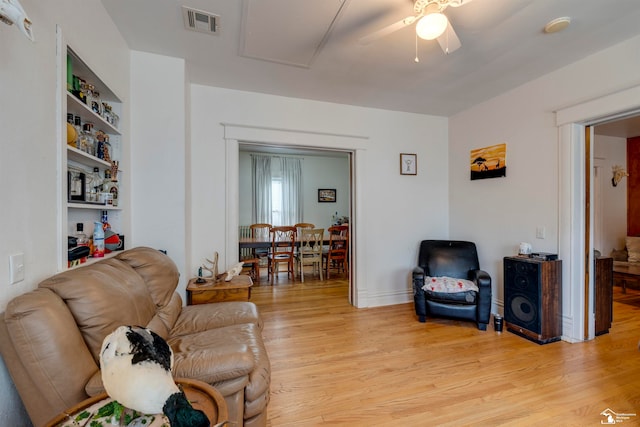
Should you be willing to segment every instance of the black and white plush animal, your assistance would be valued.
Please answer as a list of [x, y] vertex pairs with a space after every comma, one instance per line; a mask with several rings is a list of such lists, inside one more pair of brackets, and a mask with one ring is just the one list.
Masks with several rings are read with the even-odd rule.
[[171, 427], [210, 427], [209, 421], [204, 413], [193, 408], [175, 382], [171, 373], [173, 362], [173, 352], [165, 340], [151, 330], [137, 326], [121, 326], [104, 339], [100, 355], [100, 361], [102, 380], [107, 394], [121, 405], [145, 414], [165, 414], [170, 422]]

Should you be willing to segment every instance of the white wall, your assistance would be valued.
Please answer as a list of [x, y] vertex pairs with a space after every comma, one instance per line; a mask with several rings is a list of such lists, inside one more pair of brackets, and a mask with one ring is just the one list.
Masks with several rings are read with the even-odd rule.
[[[536, 251], [558, 252], [559, 242], [558, 227], [559, 169], [568, 165], [559, 165], [559, 134], [553, 111], [634, 86], [640, 82], [640, 56], [629, 54], [640, 49], [640, 36], [632, 39], [568, 66], [467, 110], [450, 118], [450, 217], [452, 238], [470, 238], [479, 244], [481, 264], [494, 278], [494, 297], [501, 305], [503, 300], [502, 257], [515, 254], [518, 242], [530, 241]], [[507, 143], [507, 177], [499, 179], [468, 181], [469, 149], [501, 142]], [[565, 281], [563, 285], [563, 313], [565, 325], [577, 314], [572, 312], [573, 284]], [[536, 229], [539, 225], [546, 228], [545, 239], [536, 239]], [[561, 258], [569, 255], [560, 253]]]
[[[0, 211], [0, 223], [5, 224], [0, 252], [0, 306], [4, 308], [10, 299], [35, 287], [38, 281], [56, 272], [56, 178], [58, 171], [56, 139], [57, 126], [63, 119], [56, 110], [56, 23], [61, 25], [67, 42], [129, 105], [129, 74], [138, 81], [150, 76], [150, 87], [158, 89], [168, 83], [171, 105], [151, 93], [147, 104], [136, 98], [133, 114], [137, 118], [131, 171], [142, 172], [151, 147], [161, 153], [150, 174], [165, 185], [148, 186], [148, 195], [135, 181], [132, 191], [141, 198], [131, 207], [137, 224], [129, 245], [147, 243], [168, 248], [170, 255], [178, 255], [183, 242], [146, 239], [158, 235], [154, 229], [137, 227], [148, 214], [167, 219], [172, 228], [164, 228], [170, 237], [179, 239], [185, 226], [184, 279], [196, 273], [198, 265], [225, 241], [225, 146], [221, 122], [352, 135], [369, 136], [365, 171], [367, 183], [358, 189], [365, 206], [363, 229], [371, 236], [366, 252], [368, 302], [370, 306], [410, 300], [409, 273], [416, 260], [418, 242], [425, 238], [467, 238], [478, 242], [481, 264], [494, 276], [496, 298], [502, 299], [502, 257], [515, 253], [517, 242], [532, 241], [536, 250], [558, 250], [558, 139], [553, 110], [639, 84], [640, 62], [640, 38], [635, 38], [470, 109], [450, 119], [435, 117], [324, 103], [194, 85], [181, 94], [185, 74], [178, 60], [133, 53], [134, 68], [130, 70], [129, 50], [98, 0], [62, 0], [54, 2], [21, 1], [34, 24], [36, 43], [29, 42], [17, 29], [0, 23], [0, 52], [4, 61], [0, 70], [2, 153], [0, 157], [0, 181], [5, 183], [5, 203]], [[468, 178], [469, 149], [507, 142], [507, 178], [469, 182]], [[28, 425], [3, 364], [0, 368], [0, 425]], [[25, 282], [8, 286], [8, 256], [19, 252], [25, 253]], [[418, 154], [418, 176], [399, 176], [399, 152]], [[164, 125], [141, 111], [156, 108], [164, 119], [178, 113], [177, 121]], [[170, 66], [168, 75], [149, 73], [150, 64]], [[171, 166], [184, 169], [183, 173], [162, 175], [160, 168]], [[546, 239], [535, 239], [535, 230], [538, 225], [546, 227]], [[177, 192], [169, 195], [172, 206], [156, 204], [169, 190]], [[180, 191], [185, 192], [186, 213], [182, 213]], [[146, 133], [141, 130], [143, 122], [153, 127]], [[163, 138], [163, 129], [172, 138]]]
[[[350, 171], [349, 160], [345, 154], [341, 157], [321, 155], [305, 155], [301, 154], [294, 157], [302, 159], [303, 189], [303, 218], [302, 222], [309, 222], [320, 228], [328, 228], [331, 224], [332, 217], [337, 212], [340, 217], [349, 215], [350, 187]], [[252, 224], [251, 179], [251, 151], [241, 151], [239, 156], [240, 166], [239, 184], [240, 188], [240, 207], [239, 224], [244, 225]], [[335, 203], [324, 203], [318, 202], [318, 192], [320, 188], [336, 189], [337, 199]]]
[[132, 237], [128, 247], [145, 246], [166, 250], [181, 271], [179, 289], [183, 293], [190, 275], [186, 268], [187, 251], [186, 244], [186, 194], [186, 153], [187, 149], [186, 128], [186, 89], [184, 60], [142, 52], [132, 51], [131, 56], [131, 138], [134, 142], [131, 147], [132, 181], [131, 201], [132, 221]]
[[625, 239], [627, 232], [627, 178], [622, 179], [615, 188], [611, 183], [613, 165], [619, 165], [626, 169], [626, 149], [627, 139], [623, 138], [595, 135], [593, 148], [594, 162], [598, 162], [602, 175], [602, 183], [600, 197], [602, 220], [602, 226], [600, 242], [600, 246], [594, 248], [601, 251], [603, 256], [608, 256], [614, 248], [619, 250], [625, 248]]
[[[224, 252], [226, 214], [225, 199], [225, 144], [222, 123], [240, 124], [278, 129], [289, 129], [345, 135], [356, 135], [369, 137], [366, 143], [365, 184], [357, 190], [364, 200], [363, 228], [369, 237], [366, 249], [366, 264], [361, 267], [367, 270], [367, 305], [383, 305], [411, 300], [410, 285], [410, 272], [416, 261], [419, 241], [427, 237], [446, 238], [448, 234], [447, 122], [446, 118], [379, 110], [192, 85], [191, 90], [191, 178], [193, 194], [198, 194], [201, 201], [195, 210], [195, 201], [191, 212], [193, 261], [191, 267], [192, 274], [196, 273], [198, 265], [214, 251]], [[416, 153], [418, 157], [418, 176], [400, 176], [399, 171], [399, 156], [401, 152]]]
[[[4, 225], [0, 247], [0, 309], [4, 310], [9, 300], [36, 287], [37, 283], [57, 270], [57, 191], [56, 181], [59, 167], [57, 140], [57, 126], [65, 121], [57, 110], [56, 89], [57, 82], [56, 24], [60, 25], [67, 43], [94, 69], [100, 70], [100, 77], [127, 103], [129, 96], [129, 50], [99, 0], [69, 0], [50, 2], [22, 0], [22, 4], [33, 23], [33, 29], [36, 40], [33, 44], [14, 27], [0, 23], [0, 55], [2, 59], [0, 70], [0, 121], [2, 153], [0, 157], [0, 180], [4, 185], [4, 202], [0, 214], [0, 223]], [[30, 425], [2, 362], [0, 366], [0, 425], [8, 426]], [[10, 255], [21, 252], [25, 257], [25, 281], [9, 286], [8, 259]]]

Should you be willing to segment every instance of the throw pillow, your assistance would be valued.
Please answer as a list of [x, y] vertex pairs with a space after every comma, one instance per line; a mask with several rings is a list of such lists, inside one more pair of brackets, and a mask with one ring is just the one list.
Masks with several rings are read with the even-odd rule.
[[633, 262], [640, 263], [640, 237], [636, 237], [626, 236], [626, 245], [628, 253], [628, 261]]
[[627, 251], [623, 249], [619, 250], [613, 249], [610, 254], [614, 261], [622, 261], [626, 262], [628, 259], [628, 255]]
[[469, 280], [449, 277], [446, 276], [436, 277], [425, 276], [425, 283], [422, 288], [422, 290], [435, 292], [450, 293], [472, 291], [478, 292], [479, 289], [475, 283]]

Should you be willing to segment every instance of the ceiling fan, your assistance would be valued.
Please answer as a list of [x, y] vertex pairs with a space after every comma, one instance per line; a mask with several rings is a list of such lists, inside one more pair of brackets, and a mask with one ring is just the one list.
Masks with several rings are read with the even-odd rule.
[[416, 23], [416, 36], [427, 40], [437, 39], [443, 51], [447, 54], [451, 53], [461, 47], [461, 43], [449, 21], [443, 12], [448, 7], [458, 7], [473, 1], [471, 0], [416, 0], [414, 6], [414, 14], [363, 37], [359, 40], [361, 44], [369, 44], [381, 38], [410, 25]]

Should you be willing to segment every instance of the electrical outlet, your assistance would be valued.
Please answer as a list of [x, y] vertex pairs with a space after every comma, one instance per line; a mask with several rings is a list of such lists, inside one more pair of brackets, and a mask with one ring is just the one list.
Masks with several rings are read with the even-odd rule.
[[14, 254], [9, 257], [9, 262], [10, 284], [14, 284], [20, 282], [24, 280], [24, 256], [23, 252], [18, 254]]
[[546, 234], [546, 230], [544, 226], [537, 226], [536, 229], [536, 238], [541, 239], [545, 239]]

